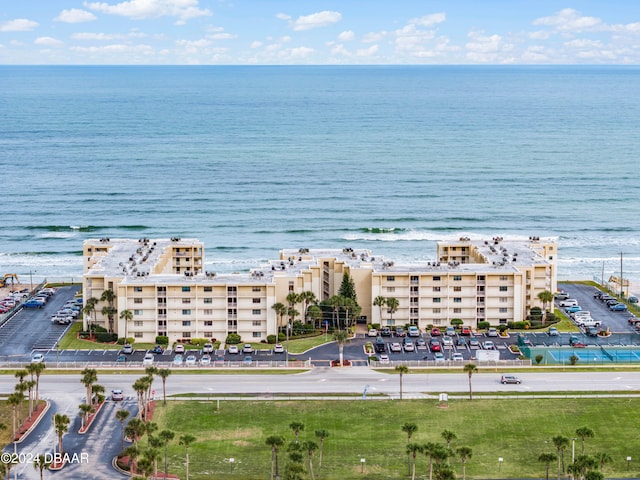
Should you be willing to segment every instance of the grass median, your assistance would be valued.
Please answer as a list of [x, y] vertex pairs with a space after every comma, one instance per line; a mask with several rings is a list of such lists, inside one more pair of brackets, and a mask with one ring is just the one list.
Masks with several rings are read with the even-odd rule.
[[[441, 434], [446, 428], [457, 435], [451, 447], [470, 447], [473, 453], [466, 466], [467, 478], [544, 478], [545, 465], [537, 459], [541, 453], [557, 453], [551, 438], [560, 435], [569, 438], [569, 444], [564, 453], [566, 465], [571, 463], [571, 438], [576, 438], [576, 429], [586, 426], [594, 432], [594, 437], [585, 440], [585, 454], [608, 453], [613, 460], [604, 467], [605, 477], [635, 476], [640, 470], [640, 464], [636, 458], [640, 443], [637, 433], [640, 423], [635, 411], [638, 400], [623, 398], [595, 399], [575, 399], [493, 399], [453, 400], [443, 409], [436, 400], [300, 401], [221, 401], [219, 410], [215, 401], [172, 401], [165, 407], [158, 403], [154, 417], [161, 430], [167, 428], [176, 432], [176, 438], [189, 433], [197, 438], [190, 448], [190, 479], [263, 479], [269, 477], [271, 450], [264, 442], [269, 435], [283, 435], [288, 443], [296, 438], [288, 425], [295, 421], [304, 423], [304, 430], [300, 432], [300, 442], [307, 440], [317, 441], [314, 430], [325, 429], [330, 434], [324, 443], [321, 479], [365, 479], [374, 480], [407, 478], [406, 434], [401, 430], [404, 422], [412, 422], [419, 426], [411, 441], [422, 444], [429, 442], [445, 443]], [[184, 449], [175, 440], [170, 447], [170, 470], [184, 477]], [[428, 458], [424, 455], [417, 455], [417, 478], [428, 476]], [[288, 459], [285, 445], [280, 452], [280, 474], [284, 472]], [[451, 465], [461, 479], [461, 464], [459, 458], [451, 458]], [[582, 445], [580, 439], [575, 441], [575, 455], [581, 454]], [[550, 472], [551, 477], [557, 476], [557, 462], [552, 462]], [[318, 451], [313, 462], [317, 477]], [[365, 473], [362, 472], [361, 458], [365, 459]], [[626, 460], [627, 456], [634, 458], [629, 465]]]

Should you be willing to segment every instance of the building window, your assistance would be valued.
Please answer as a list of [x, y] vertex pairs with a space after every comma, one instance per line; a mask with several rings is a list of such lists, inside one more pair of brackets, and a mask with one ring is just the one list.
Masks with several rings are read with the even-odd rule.
[[253, 320], [252, 322], [252, 326], [256, 327], [256, 326], [258, 327], [262, 326], [262, 321], [258, 320]]
[[438, 318], [437, 319], [433, 319], [433, 324], [436, 325], [441, 325], [442, 323], [442, 319]]
[[203, 312], [204, 315], [213, 315], [213, 309], [204, 309]]
[[191, 310], [189, 309], [183, 309], [182, 312], [183, 315], [191, 315]]
[[133, 288], [133, 291], [139, 293], [143, 291], [143, 288], [141, 286], [137, 286]]
[[182, 321], [182, 326], [191, 326], [191, 321], [187, 321], [189, 320], [185, 321]]
[[508, 276], [504, 275], [501, 275], [499, 278], [500, 281], [506, 281], [508, 280]]
[[191, 287], [189, 286], [182, 286], [182, 292], [189, 292], [191, 291]]
[[441, 281], [441, 277], [439, 276], [433, 276], [433, 281]]
[[434, 297], [433, 299], [433, 303], [441, 303], [441, 298], [439, 297]]
[[506, 286], [500, 286], [499, 289], [500, 292], [504, 292], [508, 291], [508, 287]]
[[191, 299], [189, 298], [182, 298], [182, 303], [185, 304], [189, 304], [191, 303]]
[[462, 298], [460, 297], [454, 297], [453, 299], [454, 303], [460, 303], [462, 302]]
[[499, 300], [500, 303], [506, 303], [508, 302], [508, 298], [504, 297], [500, 297]]
[[237, 303], [237, 298], [233, 297], [229, 298], [228, 299], [228, 305], [236, 305]]
[[441, 313], [441, 309], [439, 308], [433, 308], [432, 311], [432, 313], [436, 314], [440, 314]]
[[253, 298], [252, 301], [253, 304], [259, 304], [261, 303], [261, 299], [259, 298]]
[[261, 292], [261, 287], [257, 286], [253, 286], [252, 288], [252, 292]]
[[453, 287], [453, 291], [456, 292], [460, 292], [462, 291], [462, 287], [458, 286], [454, 286], [456, 287]]
[[191, 332], [183, 332], [182, 335], [183, 338], [191, 338]]
[[462, 313], [462, 309], [460, 308], [454, 308], [453, 311], [453, 313], [458, 314]]
[[203, 299], [205, 305], [206, 304], [212, 304], [212, 300], [214, 300], [210, 297], [207, 297]]
[[395, 287], [386, 287], [388, 293], [394, 293], [395, 291]]
[[261, 309], [252, 309], [252, 314], [255, 315], [261, 315]]
[[414, 283], [418, 283], [419, 279], [419, 277], [417, 276], [411, 276], [410, 279], [411, 282]]
[[462, 276], [458, 275], [454, 275], [453, 278], [454, 281], [460, 281], [462, 280]]
[[141, 298], [134, 298], [134, 304], [141, 304], [143, 303], [143, 299]]
[[135, 327], [142, 327], [144, 324], [144, 322], [142, 321], [134, 321], [133, 323]]
[[205, 338], [209, 338], [213, 337], [213, 332], [211, 331], [207, 331], [203, 332], [203, 334]]
[[167, 301], [167, 299], [165, 298], [158, 298], [157, 301], [158, 305], [166, 305]]
[[388, 276], [387, 275], [386, 280], [390, 282], [394, 282], [395, 280], [395, 276]]
[[134, 332], [134, 338], [142, 338], [143, 336], [143, 332]]
[[436, 286], [434, 287], [433, 288], [433, 292], [439, 292], [441, 291], [441, 287], [437, 286]]
[[210, 286], [205, 286], [203, 290], [205, 291], [203, 292], [212, 292], [212, 287]]
[[261, 338], [261, 332], [252, 332], [252, 337], [255, 338]]
[[137, 310], [134, 310], [134, 316], [138, 315], [142, 315], [143, 311], [139, 309], [135, 309]]
[[477, 278], [478, 281], [485, 281], [485, 276], [483, 275], [479, 275]]
[[508, 311], [509, 310], [505, 307], [500, 307], [499, 309], [499, 313], [507, 313]]

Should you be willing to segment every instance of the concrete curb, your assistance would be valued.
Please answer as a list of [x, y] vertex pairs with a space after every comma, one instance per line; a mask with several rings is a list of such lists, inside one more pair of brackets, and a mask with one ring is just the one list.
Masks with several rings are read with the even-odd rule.
[[47, 400], [45, 400], [45, 407], [27, 431], [23, 433], [19, 439], [14, 442], [17, 443], [22, 443], [29, 435], [38, 425], [49, 409], [50, 407], [50, 402]]

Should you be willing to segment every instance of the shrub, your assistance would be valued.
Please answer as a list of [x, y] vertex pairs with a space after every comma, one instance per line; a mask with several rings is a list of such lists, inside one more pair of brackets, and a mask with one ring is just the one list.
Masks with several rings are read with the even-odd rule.
[[481, 329], [486, 329], [490, 327], [490, 322], [486, 321], [482, 321], [478, 322], [478, 328]]
[[510, 321], [508, 321], [507, 324], [507, 328], [512, 329], [517, 329], [516, 322]]
[[190, 340], [190, 344], [193, 345], [202, 347], [204, 344], [209, 343], [209, 340], [205, 338], [193, 338]]
[[96, 333], [96, 341], [102, 343], [107, 343], [114, 342], [118, 340], [117, 334], [113, 333], [103, 332], [98, 332], [100, 333]]
[[502, 334], [508, 329], [507, 325], [500, 325], [499, 324], [498, 329], [501, 335]]
[[160, 336], [156, 336], [155, 343], [156, 341], [156, 344], [168, 346], [169, 340], [168, 336], [164, 336], [158, 335]]
[[459, 327], [463, 325], [463, 320], [458, 318], [453, 318], [455, 319], [451, 319], [450, 324], [455, 327]]
[[132, 345], [135, 343], [135, 338], [131, 337], [126, 337], [128, 338], [121, 337], [120, 339], [119, 337], [116, 343], [119, 345], [129, 344]]
[[524, 321], [516, 321], [518, 322], [514, 322], [514, 328], [520, 330], [521, 330], [525, 329], [526, 325], [526, 322]]
[[535, 356], [535, 361], [538, 366], [542, 361], [544, 357], [542, 354], [539, 354]]
[[272, 335], [268, 335], [266, 341], [269, 344], [275, 344], [276, 342], [276, 335], [270, 334]]
[[579, 359], [580, 358], [575, 355], [572, 355], [569, 359], [571, 365], [576, 365], [578, 363]]
[[235, 345], [241, 343], [241, 336], [236, 333], [229, 333], [225, 341], [226, 344]]
[[105, 328], [99, 325], [94, 325], [93, 329], [95, 333], [102, 333], [107, 332], [109, 331]]
[[380, 323], [374, 323], [376, 324], [372, 324], [372, 328], [378, 330], [380, 330], [381, 326]]

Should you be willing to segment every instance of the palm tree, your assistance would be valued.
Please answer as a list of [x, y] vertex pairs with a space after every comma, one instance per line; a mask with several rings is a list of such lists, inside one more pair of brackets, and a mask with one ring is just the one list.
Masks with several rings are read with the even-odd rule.
[[21, 424], [22, 422], [21, 408], [20, 408], [24, 402], [24, 396], [27, 389], [27, 386], [25, 382], [23, 382], [15, 385], [15, 392], [17, 395], [18, 400], [19, 398], [19, 405], [17, 410], [18, 416], [18, 423]]
[[333, 337], [334, 341], [338, 344], [339, 352], [339, 356], [340, 366], [343, 366], [343, 356], [344, 344], [348, 342], [349, 338], [349, 333], [345, 330], [338, 330], [334, 332]]
[[442, 458], [446, 458], [446, 451], [443, 445], [431, 442], [425, 443], [422, 448], [422, 452], [429, 458], [429, 480], [433, 479], [434, 466], [434, 461], [439, 462]]
[[107, 316], [109, 323], [109, 332], [113, 333], [113, 328], [114, 316], [117, 312], [113, 305], [113, 302], [116, 297], [115, 293], [110, 289], [106, 289], [102, 294], [100, 300], [104, 302], [107, 302], [107, 306], [103, 307], [101, 312], [103, 316]]
[[[158, 424], [154, 422], [150, 421], [149, 421], [142, 424], [143, 434], [147, 435], [147, 446], [152, 446], [153, 440], [153, 435], [159, 428]], [[162, 446], [163, 445], [159, 444], [158, 447]]]
[[90, 405], [92, 403], [93, 391], [93, 386], [97, 381], [97, 370], [89, 368], [85, 368], [81, 373], [82, 377], [80, 381], [86, 388], [86, 403]]
[[473, 373], [477, 373], [478, 369], [476, 365], [472, 363], [468, 363], [463, 367], [463, 371], [467, 373], [468, 374], [469, 392], [469, 397], [471, 401], [473, 399], [472, 392], [472, 383], [471, 381]]
[[282, 320], [288, 309], [287, 306], [279, 302], [272, 304], [272, 309], [275, 311], [278, 318], [278, 327], [282, 327]]
[[455, 433], [449, 430], [445, 429], [441, 434], [442, 438], [445, 440], [446, 444], [448, 450], [451, 451], [451, 442], [456, 439], [457, 439], [457, 437]]
[[393, 324], [393, 314], [398, 311], [399, 305], [399, 301], [396, 297], [391, 297], [386, 299], [385, 303], [387, 308], [387, 310], [390, 316], [389, 318], [389, 322], [392, 326]]
[[168, 445], [170, 441], [174, 438], [175, 432], [168, 430], [164, 430], [159, 433], [159, 438], [163, 440], [164, 446], [164, 465], [165, 479], [168, 475], [168, 465], [167, 461], [168, 451]]
[[68, 431], [70, 420], [68, 416], [63, 414], [56, 413], [54, 416], [54, 428], [58, 438], [59, 453], [62, 454], [64, 453], [63, 446], [63, 435]]
[[[544, 314], [543, 318], [546, 322], [547, 310], [547, 305], [552, 303], [554, 298], [554, 297], [553, 293], [547, 290], [546, 290], [539, 292], [537, 296], [539, 300], [543, 303], [543, 308]], [[544, 325], [544, 320], [543, 323]]]
[[298, 295], [299, 302], [303, 303], [304, 306], [303, 315], [304, 320], [306, 321], [310, 305], [317, 303], [317, 299], [315, 294], [311, 291], [304, 291]]
[[[415, 480], [416, 466], [416, 458], [418, 453], [422, 451], [422, 447], [420, 444], [412, 443], [407, 443], [406, 449], [409, 460], [410, 471], [411, 479]], [[411, 457], [414, 460], [411, 463]]]
[[296, 421], [294, 421], [289, 424], [289, 428], [294, 432], [295, 436], [295, 443], [298, 444], [299, 436], [300, 431], [303, 431], [305, 426], [302, 422]]
[[599, 464], [600, 468], [600, 470], [603, 470], [605, 465], [612, 462], [613, 460], [612, 456], [609, 454], [605, 452], [599, 452], [594, 455], [594, 457]]
[[594, 431], [589, 428], [585, 426], [586, 427], [581, 427], [577, 429], [576, 428], [575, 434], [579, 437], [581, 438], [581, 452], [584, 456], [585, 443], [585, 439], [588, 438], [593, 438], [594, 436]]
[[[402, 431], [407, 434], [407, 444], [408, 446], [411, 442], [412, 435], [419, 429], [416, 423], [410, 422], [406, 422], [401, 426]], [[409, 455], [410, 451], [407, 451], [408, 457], [408, 466], [409, 474], [411, 474], [411, 464]]]
[[[86, 302], [82, 310], [84, 315], [83, 322], [83, 330], [89, 330], [89, 333], [92, 334], [93, 326], [96, 322], [95, 316], [96, 314], [96, 306], [99, 300], [91, 296]], [[85, 322], [84, 319], [91, 318], [92, 314], [94, 322]]]
[[403, 376], [404, 374], [408, 374], [409, 370], [409, 368], [405, 365], [398, 365], [393, 369], [399, 374], [400, 388], [400, 400], [402, 400], [403, 396]]
[[307, 453], [309, 465], [309, 471], [311, 476], [311, 480], [315, 480], [315, 476], [313, 468], [313, 456], [314, 452], [318, 449], [318, 444], [312, 440], [308, 440], [302, 443], [302, 449], [306, 451]]
[[163, 368], [165, 369], [159, 369], [157, 370], [157, 374], [159, 375], [162, 380], [163, 390], [163, 405], [166, 405], [166, 381], [168, 377], [172, 373], [170, 369], [169, 369]]
[[150, 461], [153, 466], [152, 471], [153, 475], [157, 477], [158, 465], [158, 461], [161, 457], [158, 447], [162, 446], [162, 440], [153, 436], [152, 441], [152, 447], [148, 447], [143, 454], [143, 459]]
[[137, 462], [136, 469], [138, 473], [142, 474], [145, 479], [150, 478], [148, 477], [154, 473], [154, 465], [152, 460], [147, 457], [149, 456], [145, 456]]
[[46, 368], [46, 366], [44, 362], [40, 363], [32, 363], [27, 366], [27, 371], [31, 374], [32, 378], [35, 376], [35, 408], [37, 408], [39, 401], [39, 383], [40, 377], [42, 373]]
[[99, 404], [100, 403], [104, 401], [104, 393], [105, 389], [103, 385], [98, 384], [94, 384], [92, 387], [93, 399], [92, 398], [93, 403]]
[[180, 437], [179, 441], [179, 445], [183, 446], [185, 447], [186, 465], [186, 472], [185, 479], [188, 480], [189, 478], [189, 446], [197, 439], [193, 435], [185, 434]]
[[328, 431], [323, 429], [318, 429], [320, 430], [315, 430], [315, 435], [319, 440], [319, 457], [318, 472], [318, 476], [320, 476], [322, 464], [323, 446], [324, 440], [329, 436], [329, 432]]
[[605, 480], [604, 474], [598, 471], [590, 470], [586, 472], [584, 476], [584, 480]]
[[379, 312], [380, 322], [382, 325], [383, 315], [383, 307], [385, 306], [386, 302], [386, 298], [380, 295], [379, 295], [377, 296], [376, 296], [373, 302], [373, 306], [375, 306], [379, 307]]
[[463, 480], [466, 480], [466, 461], [472, 457], [472, 449], [469, 447], [463, 446], [456, 448], [456, 452], [460, 458], [462, 465], [462, 474]]
[[125, 340], [126, 341], [128, 334], [128, 324], [133, 318], [133, 312], [130, 310], [126, 309], [121, 311], [119, 318], [124, 320], [125, 322], [125, 332], [124, 336]]
[[125, 431], [125, 420], [129, 417], [130, 413], [128, 410], [124, 409], [119, 409], [121, 410], [117, 410], [115, 416], [118, 421], [120, 421], [121, 425], [121, 438], [122, 448], [124, 451]]
[[343, 298], [338, 295], [334, 295], [328, 299], [327, 303], [332, 309], [332, 321], [334, 330], [338, 326], [339, 322], [339, 312], [341, 307], [343, 303]]
[[145, 408], [146, 410], [145, 401], [145, 395], [147, 390], [148, 384], [148, 379], [143, 377], [136, 380], [132, 386], [132, 387], [137, 394], [138, 404], [138, 414], [141, 418], [145, 419]]
[[538, 460], [544, 463], [546, 468], [546, 480], [549, 480], [549, 472], [550, 464], [558, 459], [557, 455], [553, 453], [543, 453], [538, 456]]
[[34, 410], [34, 391], [36, 383], [35, 380], [29, 380], [24, 382], [28, 392], [28, 417], [31, 418], [31, 416]]
[[588, 470], [595, 470], [600, 466], [595, 458], [585, 455], [580, 455], [575, 458], [573, 463], [567, 468], [567, 472], [572, 474], [576, 477], [578, 477], [583, 480]]
[[552, 437], [552, 441], [557, 450], [558, 462], [558, 480], [560, 479], [561, 472], [565, 472], [564, 456], [564, 452], [568, 447], [569, 443], [569, 439], [567, 437], [559, 436]]
[[51, 461], [47, 459], [49, 458], [43, 454], [39, 454], [34, 460], [34, 461], [33, 465], [35, 470], [39, 471], [40, 476], [40, 480], [43, 480], [43, 472], [44, 470], [49, 468], [51, 464]]
[[[141, 450], [136, 444], [132, 444], [125, 449], [124, 454], [129, 458], [128, 464], [129, 468], [132, 473], [135, 471], [134, 464], [135, 460], [140, 456]], [[132, 421], [134, 420], [136, 419], [132, 419]]]
[[17, 422], [18, 413], [18, 409], [21, 404], [23, 400], [23, 396], [18, 392], [14, 392], [7, 397], [7, 402], [12, 408], [13, 432], [13, 436], [12, 438], [15, 442], [16, 438]]
[[82, 417], [82, 421], [81, 428], [85, 428], [87, 426], [89, 414], [95, 411], [93, 405], [84, 403], [79, 405], [79, 407]]
[[307, 311], [307, 315], [309, 319], [313, 321], [314, 328], [318, 328], [321, 326], [321, 322], [319, 322], [323, 317], [323, 311], [319, 306], [314, 304], [315, 305], [310, 305]]
[[280, 435], [272, 435], [267, 437], [265, 441], [266, 444], [271, 447], [271, 480], [274, 480], [274, 464], [275, 466], [275, 480], [279, 480], [278, 459], [278, 455], [279, 447], [283, 446], [285, 442], [285, 438]]
[[144, 435], [145, 431], [145, 423], [139, 418], [132, 418], [128, 423], [125, 429], [125, 433], [126, 437], [130, 438], [134, 445], [136, 445], [140, 438]]

